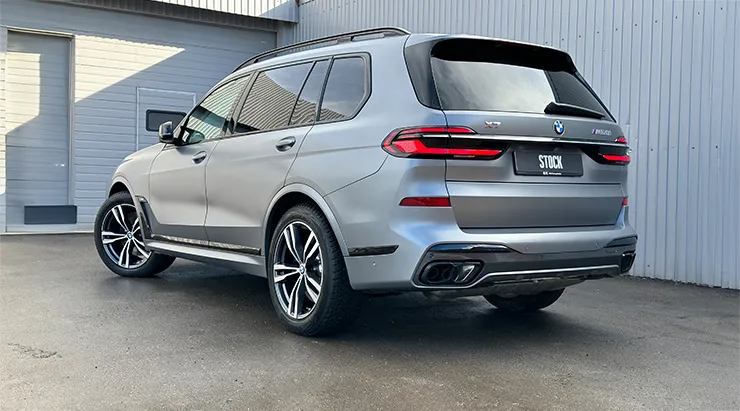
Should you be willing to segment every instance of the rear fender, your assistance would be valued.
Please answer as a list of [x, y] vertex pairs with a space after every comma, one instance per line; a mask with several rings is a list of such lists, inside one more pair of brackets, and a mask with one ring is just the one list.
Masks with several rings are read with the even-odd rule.
[[[338, 222], [331, 208], [326, 200], [314, 189], [307, 185], [299, 183], [294, 183], [284, 187], [274, 196], [267, 209], [262, 226], [262, 238], [267, 238], [267, 232], [268, 222], [274, 208], [278, 201], [287, 194], [294, 193], [300, 193], [305, 195], [315, 202], [329, 222], [342, 253], [345, 257], [349, 256], [348, 248]], [[265, 254], [268, 252], [265, 249]]]

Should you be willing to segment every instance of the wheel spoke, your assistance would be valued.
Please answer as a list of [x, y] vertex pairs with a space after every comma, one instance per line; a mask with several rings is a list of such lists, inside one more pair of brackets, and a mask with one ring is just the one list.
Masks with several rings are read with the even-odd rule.
[[304, 250], [304, 258], [302, 262], [307, 263], [313, 256], [319, 248], [319, 243], [317, 238], [313, 232], [311, 232], [309, 237], [305, 245]]
[[134, 222], [134, 223], [131, 230], [134, 233], [141, 229], [140, 222], [141, 221], [137, 218]]
[[320, 288], [316, 286], [319, 284], [308, 275], [305, 276], [306, 282], [305, 286], [306, 294], [313, 303], [317, 303], [319, 298]]
[[139, 240], [135, 238], [131, 238], [134, 245], [138, 251], [142, 256], [144, 259], [148, 258], [150, 253], [146, 251], [144, 243]]
[[125, 215], [123, 211], [122, 205], [118, 205], [111, 209], [111, 212], [117, 222], [126, 232], [130, 231], [127, 226], [125, 222]]
[[301, 289], [301, 284], [303, 281], [303, 276], [300, 276], [294, 285], [290, 294], [289, 297], [288, 314], [295, 318], [298, 317], [299, 312], [301, 309], [302, 302]]
[[[125, 243], [120, 253], [118, 264], [124, 268], [128, 268], [129, 264], [128, 250], [130, 246], [131, 241], [130, 240]], [[125, 259], [125, 265], [124, 262], [124, 257]]]
[[321, 285], [314, 279], [309, 275], [305, 275], [306, 283], [306, 290], [309, 297], [315, 304], [318, 300], [321, 289]]
[[286, 242], [286, 246], [297, 263], [301, 264], [304, 262], [297, 256], [299, 256], [296, 245], [297, 245], [295, 230], [293, 224], [290, 224], [284, 231], [284, 237]]
[[[275, 274], [274, 275], [274, 282], [277, 283], [283, 282], [287, 278], [294, 275], [299, 274], [299, 268], [295, 267], [286, 266], [281, 264], [275, 264], [274, 267]], [[290, 271], [286, 273], [277, 274], [278, 271]]]
[[127, 238], [127, 237], [128, 236], [117, 233], [111, 232], [102, 232], [103, 242], [105, 245], [113, 243]]

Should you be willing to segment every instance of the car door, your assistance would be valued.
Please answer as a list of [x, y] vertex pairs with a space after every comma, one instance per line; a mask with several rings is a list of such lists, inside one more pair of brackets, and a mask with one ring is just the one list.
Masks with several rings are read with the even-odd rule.
[[148, 200], [151, 212], [151, 226], [153, 234], [167, 236], [170, 240], [204, 242], [208, 240], [204, 227], [206, 214], [205, 167], [209, 157], [218, 143], [218, 137], [222, 136], [226, 121], [248, 80], [246, 76], [225, 83], [206, 96], [200, 104], [194, 108], [175, 131], [179, 144], [167, 144], [154, 161], [151, 167], [149, 177], [150, 194]]
[[206, 221], [206, 230], [210, 240], [225, 246], [235, 246], [252, 253], [258, 253], [262, 247], [262, 226], [268, 206], [274, 196], [284, 185], [286, 176], [306, 135], [314, 124], [317, 104], [325, 80], [328, 60], [302, 63], [265, 70], [258, 74], [237, 115], [235, 110], [232, 134], [223, 139], [214, 151], [208, 164], [206, 178], [208, 209]]

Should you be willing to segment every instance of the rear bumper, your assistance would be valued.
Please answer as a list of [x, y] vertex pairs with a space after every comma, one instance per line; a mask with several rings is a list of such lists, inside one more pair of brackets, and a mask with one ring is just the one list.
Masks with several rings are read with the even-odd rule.
[[636, 238], [628, 244], [608, 247], [593, 251], [541, 254], [523, 254], [500, 245], [474, 244], [440, 244], [429, 248], [422, 258], [412, 278], [414, 286], [421, 289], [468, 289], [503, 284], [546, 281], [556, 279], [583, 280], [617, 276], [630, 270], [634, 261]]
[[[399, 246], [390, 254], [346, 257], [346, 262], [352, 287], [358, 290], [385, 290], [408, 291], [481, 290], [495, 285], [549, 282], [552, 287], [560, 288], [590, 279], [618, 276], [631, 268], [634, 261], [637, 237], [633, 229], [627, 225], [605, 227], [538, 231], [532, 230], [496, 230], [485, 233], [464, 232], [455, 226], [436, 223], [428, 225], [398, 226], [391, 230], [384, 244]], [[462, 270], [466, 264], [475, 264], [475, 271], [461, 282], [434, 282], [424, 281], [423, 274], [436, 264], [451, 264]], [[474, 291], [470, 295], [483, 293]]]
[[635, 246], [607, 247], [594, 251], [542, 254], [525, 254], [505, 248], [495, 251], [478, 251], [488, 246], [501, 246], [497, 244], [455, 244], [434, 245], [427, 250], [412, 270], [405, 271], [403, 262], [398, 262], [399, 258], [395, 255], [352, 257], [346, 259], [352, 285], [357, 290], [372, 290], [424, 291], [433, 290], [469, 290], [507, 284], [539, 283], [555, 280], [567, 280], [570, 285], [586, 280], [618, 276], [630, 270], [635, 259]]

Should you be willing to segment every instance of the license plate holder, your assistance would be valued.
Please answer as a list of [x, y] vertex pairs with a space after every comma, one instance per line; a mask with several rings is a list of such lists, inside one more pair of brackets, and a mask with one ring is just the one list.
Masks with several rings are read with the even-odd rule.
[[525, 150], [518, 150], [514, 152], [514, 166], [516, 175], [545, 176], [555, 176], [578, 177], [583, 175], [583, 171], [582, 156], [578, 153], [566, 153], [549, 151]]

